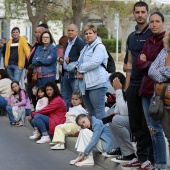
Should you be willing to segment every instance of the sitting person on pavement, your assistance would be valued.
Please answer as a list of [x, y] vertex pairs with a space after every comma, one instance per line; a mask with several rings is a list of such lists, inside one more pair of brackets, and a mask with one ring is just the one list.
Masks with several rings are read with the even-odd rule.
[[116, 73], [111, 74], [109, 78], [111, 84], [115, 90], [116, 92], [116, 103], [115, 107], [112, 108], [107, 111], [110, 112], [113, 117], [111, 121], [112, 121], [109, 125], [111, 132], [112, 141], [114, 149], [110, 152], [109, 152], [105, 155], [104, 153], [104, 156], [109, 157], [117, 157], [115, 158], [110, 159], [115, 162], [120, 163], [128, 162], [134, 158], [136, 158], [135, 152], [131, 142], [130, 139], [130, 128], [129, 123], [128, 110], [124, 92], [123, 90], [125, 86], [125, 77], [122, 73], [118, 72], [114, 72]]
[[[36, 112], [42, 109], [47, 106], [49, 102], [48, 103], [48, 98], [46, 96], [45, 90], [45, 86], [42, 86], [38, 88], [37, 93], [38, 100], [36, 106]], [[33, 135], [29, 137], [31, 140], [34, 140], [40, 137], [40, 134], [37, 127], [35, 126], [34, 128]], [[30, 117], [27, 119], [30, 120]]]
[[112, 143], [110, 135], [110, 131], [108, 126], [103, 124], [102, 120], [98, 119], [97, 118], [93, 116], [91, 118], [87, 115], [85, 114], [81, 114], [76, 117], [76, 123], [82, 128], [80, 131], [75, 147], [79, 153], [78, 157], [74, 160], [72, 160], [71, 159], [70, 164], [77, 166], [94, 166], [93, 151], [94, 148], [97, 148], [101, 153], [110, 151], [112, 148]]
[[[37, 140], [41, 135], [41, 139], [36, 141], [39, 144], [51, 142], [50, 136], [48, 135], [53, 135], [55, 127], [60, 124], [62, 124], [65, 122], [66, 118], [65, 119], [66, 110], [66, 106], [62, 98], [59, 90], [55, 82], [50, 82], [52, 81], [45, 83], [45, 88], [46, 96], [47, 96], [49, 100], [49, 104], [47, 106], [40, 110], [32, 112], [30, 117], [27, 119], [29, 120], [31, 125], [33, 128], [36, 127], [38, 128], [37, 135]], [[48, 132], [49, 130], [49, 134]]]
[[79, 91], [72, 93], [71, 104], [71, 106], [66, 114], [66, 122], [63, 124], [59, 125], [55, 127], [55, 130], [52, 142], [54, 144], [56, 144], [50, 148], [53, 150], [56, 150], [65, 149], [65, 135], [74, 135], [78, 134], [79, 127], [76, 123], [75, 121], [76, 117], [80, 114], [85, 114], [88, 112], [84, 109], [84, 105], [83, 102], [82, 97]]
[[7, 101], [9, 97], [11, 90], [11, 82], [12, 82], [9, 77], [8, 73], [3, 69], [0, 69], [0, 107], [4, 109], [6, 109], [7, 103]]
[[21, 89], [19, 83], [15, 81], [14, 80], [11, 84], [11, 93], [8, 99], [8, 103], [6, 107], [6, 109], [10, 122], [11, 125], [23, 126], [24, 124], [24, 120], [25, 116], [27, 116], [31, 114], [31, 108], [30, 101], [27, 94], [25, 90]]

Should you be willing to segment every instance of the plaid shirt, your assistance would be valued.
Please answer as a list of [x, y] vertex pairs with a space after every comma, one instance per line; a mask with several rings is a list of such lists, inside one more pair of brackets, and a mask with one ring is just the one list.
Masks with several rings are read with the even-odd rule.
[[[168, 56], [168, 53], [166, 49], [164, 47], [158, 55], [154, 62], [152, 63], [149, 69], [149, 70], [148, 74], [150, 78], [151, 78], [156, 82], [160, 83], [163, 82], [170, 81], [170, 62], [167, 67], [166, 65], [165, 67], [165, 63]], [[170, 97], [170, 82], [168, 85], [169, 95]]]

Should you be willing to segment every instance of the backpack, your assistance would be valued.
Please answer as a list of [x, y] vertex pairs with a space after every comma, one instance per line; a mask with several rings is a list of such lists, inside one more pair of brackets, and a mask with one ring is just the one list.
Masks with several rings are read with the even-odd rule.
[[[114, 73], [116, 70], [116, 68], [114, 60], [111, 54], [106, 50], [109, 57], [108, 58], [107, 66], [105, 66], [102, 62], [101, 66], [103, 66], [105, 68], [108, 73]], [[93, 49], [93, 53], [97, 45], [101, 44], [103, 43], [98, 43]]]

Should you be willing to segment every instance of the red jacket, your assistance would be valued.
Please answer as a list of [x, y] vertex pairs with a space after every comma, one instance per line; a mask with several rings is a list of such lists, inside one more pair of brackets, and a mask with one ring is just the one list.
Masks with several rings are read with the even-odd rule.
[[[154, 35], [146, 40], [146, 41], [141, 52], [140, 53], [136, 62], [136, 67], [143, 72], [144, 75], [140, 86], [139, 95], [142, 96], [148, 97], [152, 97], [152, 96], [154, 92], [154, 82], [148, 75], [148, 70], [151, 64], [156, 58], [159, 53], [163, 48], [163, 40], [165, 32], [163, 32], [157, 35]], [[140, 60], [140, 56], [141, 54], [145, 54], [146, 56], [146, 60], [148, 61], [144, 61]]]
[[65, 117], [66, 111], [66, 106], [63, 100], [60, 96], [58, 96], [53, 99], [49, 100], [49, 104], [44, 108], [40, 110], [37, 112], [32, 112], [32, 117], [33, 117], [37, 114], [39, 114], [48, 115], [49, 119], [49, 134], [53, 134], [54, 132], [54, 130], [57, 125], [65, 123], [66, 119]]

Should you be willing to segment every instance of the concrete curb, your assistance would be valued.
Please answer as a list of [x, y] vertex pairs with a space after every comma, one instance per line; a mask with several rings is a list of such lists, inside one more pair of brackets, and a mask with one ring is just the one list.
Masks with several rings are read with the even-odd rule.
[[[100, 152], [94, 151], [94, 159], [96, 164], [108, 170], [121, 170], [121, 165], [117, 163], [113, 162], [112, 162], [110, 158], [107, 158], [103, 156], [102, 155]], [[77, 137], [66, 137], [66, 148], [71, 151], [77, 154], [77, 152], [75, 148], [75, 144], [76, 144]], [[33, 129], [30, 124], [27, 120], [27, 119], [26, 117], [25, 123], [25, 127], [29, 128], [29, 129], [33, 130]]]

